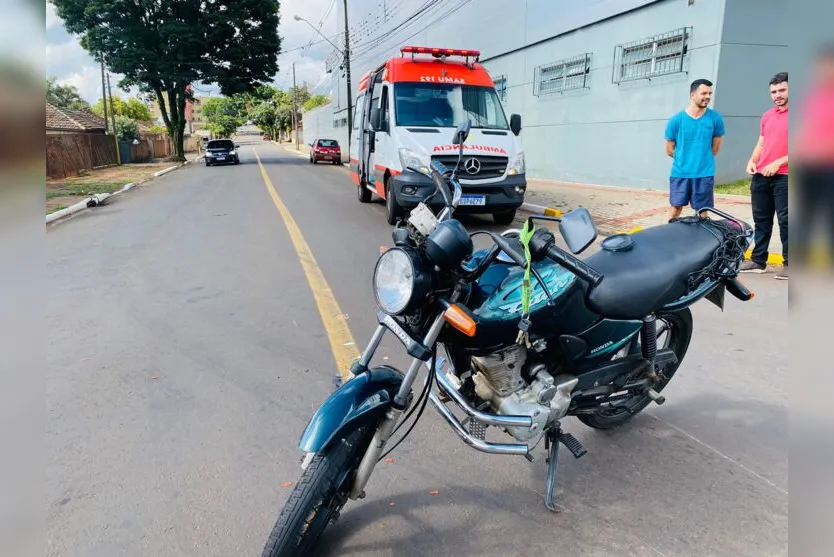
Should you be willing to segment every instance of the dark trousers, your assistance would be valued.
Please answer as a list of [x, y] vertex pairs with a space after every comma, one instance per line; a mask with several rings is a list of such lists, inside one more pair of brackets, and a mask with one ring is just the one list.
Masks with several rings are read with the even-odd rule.
[[753, 217], [755, 226], [755, 243], [751, 258], [753, 262], [763, 265], [767, 263], [768, 255], [768, 248], [771, 238], [773, 229], [774, 213], [778, 219], [784, 264], [788, 265], [788, 176], [779, 174], [768, 177], [756, 173], [751, 180], [751, 193]]
[[[816, 242], [827, 241], [829, 251], [834, 250], [834, 167], [828, 166], [814, 166], [796, 165], [791, 171], [795, 177], [796, 186], [793, 190], [795, 195], [797, 218], [794, 219], [794, 261], [800, 265], [807, 265], [812, 246]], [[826, 237], [820, 238], [814, 236], [821, 233]]]

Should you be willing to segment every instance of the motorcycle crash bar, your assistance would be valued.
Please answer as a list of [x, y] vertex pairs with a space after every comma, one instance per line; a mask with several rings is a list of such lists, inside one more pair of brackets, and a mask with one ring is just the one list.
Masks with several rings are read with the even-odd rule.
[[[507, 444], [491, 443], [475, 437], [466, 430], [460, 421], [440, 399], [435, 392], [429, 393], [429, 399], [441, 415], [464, 442], [477, 450], [491, 454], [520, 455], [526, 456], [530, 453], [527, 444]], [[531, 416], [502, 416], [486, 413], [472, 408], [441, 369], [438, 366], [435, 370], [435, 377], [441, 389], [467, 414], [473, 419], [485, 424], [504, 428], [513, 427], [522, 427], [531, 428], [533, 424]], [[431, 370], [432, 366], [431, 362], [425, 362], [426, 367]]]

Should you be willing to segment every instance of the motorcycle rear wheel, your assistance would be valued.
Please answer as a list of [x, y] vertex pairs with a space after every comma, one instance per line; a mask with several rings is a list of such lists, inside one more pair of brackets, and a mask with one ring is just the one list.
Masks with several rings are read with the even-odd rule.
[[[684, 358], [691, 340], [693, 325], [692, 315], [688, 307], [675, 312], [657, 314], [659, 328], [661, 320], [669, 326], [669, 338], [664, 344], [664, 348], [671, 348], [677, 356], [677, 363], [660, 370], [665, 378], [654, 384], [653, 389], [658, 392], [662, 391], [671, 380]], [[595, 414], [576, 415], [583, 424], [596, 429], [611, 429], [625, 424], [650, 404], [651, 400], [647, 394], [639, 394], [615, 406], [600, 407]], [[640, 351], [639, 342], [635, 348]]]
[[372, 434], [367, 428], [359, 428], [333, 444], [328, 450], [315, 456], [304, 471], [285, 504], [263, 550], [262, 557], [298, 557], [310, 555], [328, 524], [334, 519], [347, 500], [354, 474]]

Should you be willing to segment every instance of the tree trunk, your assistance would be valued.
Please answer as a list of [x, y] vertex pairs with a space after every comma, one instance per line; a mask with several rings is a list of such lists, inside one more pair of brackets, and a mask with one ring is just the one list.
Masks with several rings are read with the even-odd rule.
[[172, 138], [173, 146], [173, 158], [178, 161], [185, 161], [184, 144], [184, 119], [180, 125], [176, 127]]

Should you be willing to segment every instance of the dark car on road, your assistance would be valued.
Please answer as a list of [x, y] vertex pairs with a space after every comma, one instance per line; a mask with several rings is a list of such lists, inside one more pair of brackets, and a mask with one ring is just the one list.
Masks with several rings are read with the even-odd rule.
[[239, 164], [240, 160], [237, 150], [239, 146], [229, 139], [218, 139], [209, 141], [206, 147], [205, 160], [206, 166], [211, 166], [215, 164]]
[[323, 161], [330, 162], [334, 164], [342, 164], [341, 157], [341, 149], [338, 141], [331, 139], [317, 139], [310, 144], [310, 162], [314, 164]]

